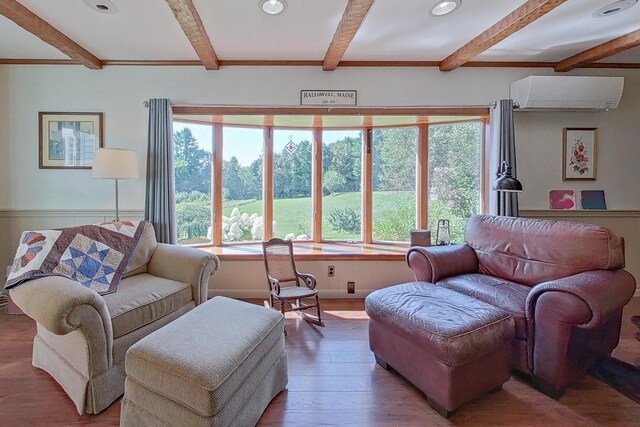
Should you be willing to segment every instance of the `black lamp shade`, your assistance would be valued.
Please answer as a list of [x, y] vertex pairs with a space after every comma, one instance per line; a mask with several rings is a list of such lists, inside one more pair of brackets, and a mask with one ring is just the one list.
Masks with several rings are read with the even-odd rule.
[[511, 176], [505, 176], [503, 175], [495, 181], [493, 185], [493, 189], [497, 191], [514, 192], [521, 192], [523, 189], [522, 184], [516, 179]]
[[493, 190], [497, 191], [510, 192], [521, 192], [523, 189], [522, 185], [519, 180], [513, 177], [511, 171], [511, 167], [504, 161], [500, 169], [502, 170], [497, 180], [493, 184]]

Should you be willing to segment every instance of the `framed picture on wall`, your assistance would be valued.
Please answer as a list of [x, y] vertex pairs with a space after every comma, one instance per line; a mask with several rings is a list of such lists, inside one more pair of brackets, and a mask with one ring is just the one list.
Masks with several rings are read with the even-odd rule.
[[563, 133], [563, 180], [567, 181], [572, 180], [595, 180], [597, 171], [597, 128], [564, 128]]
[[91, 169], [96, 149], [104, 146], [103, 135], [103, 113], [84, 112], [78, 113], [54, 112], [39, 112], [39, 169]]

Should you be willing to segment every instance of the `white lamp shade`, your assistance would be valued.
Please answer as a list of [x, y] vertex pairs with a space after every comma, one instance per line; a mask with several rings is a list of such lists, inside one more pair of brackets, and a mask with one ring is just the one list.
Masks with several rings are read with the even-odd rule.
[[92, 170], [92, 178], [127, 179], [135, 179], [139, 177], [136, 152], [132, 150], [100, 148], [96, 150]]

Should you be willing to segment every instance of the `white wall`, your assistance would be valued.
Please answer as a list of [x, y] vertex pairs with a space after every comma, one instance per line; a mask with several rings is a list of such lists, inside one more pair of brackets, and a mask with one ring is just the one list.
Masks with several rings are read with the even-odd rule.
[[[414, 280], [413, 273], [408, 267], [405, 261], [388, 261], [384, 262], [364, 261], [303, 261], [295, 263], [301, 272], [313, 274], [317, 279], [320, 296], [326, 298], [346, 298], [350, 297], [363, 298], [372, 291], [394, 284], [408, 282]], [[220, 271], [209, 280], [209, 296], [222, 295], [238, 298], [244, 298], [269, 295], [264, 268], [264, 263], [260, 261], [222, 261]], [[355, 294], [348, 294], [346, 286], [348, 281], [355, 281]], [[335, 277], [327, 277], [327, 268], [330, 264], [335, 267]]]
[[[640, 209], [640, 192], [637, 187], [640, 182], [640, 169], [638, 165], [640, 158], [640, 72], [636, 71], [626, 75], [623, 98], [618, 109], [607, 112], [587, 113], [555, 112], [519, 112], [515, 113], [518, 167], [518, 175], [525, 188], [520, 199], [522, 209], [548, 209], [549, 189], [604, 189], [608, 209]], [[593, 181], [562, 181], [562, 140], [564, 127], [598, 127], [598, 140], [597, 179]]]
[[[141, 103], [148, 98], [165, 97], [177, 104], [254, 105], [294, 106], [298, 104], [300, 89], [357, 89], [360, 106], [485, 106], [498, 99], [508, 97], [508, 83], [530, 75], [552, 74], [549, 69], [487, 68], [464, 68], [445, 74], [434, 68], [341, 68], [334, 72], [324, 72], [318, 67], [233, 67], [209, 72], [199, 67], [108, 67], [97, 72], [79, 66], [0, 66], [0, 209], [13, 212], [0, 219], [0, 232], [3, 246], [12, 244], [16, 230], [15, 210], [110, 210], [113, 205], [113, 183], [108, 180], [92, 180], [87, 170], [38, 170], [38, 111], [103, 111], [105, 120], [105, 143], [107, 147], [126, 147], [138, 150], [141, 170], [144, 175], [147, 125], [147, 111]], [[640, 209], [640, 193], [636, 187], [640, 180], [640, 168], [635, 165], [640, 158], [640, 72], [636, 70], [578, 70], [570, 74], [626, 76], [624, 96], [619, 109], [608, 112], [590, 113], [517, 113], [516, 124], [519, 176], [526, 188], [520, 199], [522, 209], [548, 209], [548, 189], [604, 189], [610, 209]], [[562, 127], [598, 127], [600, 131], [598, 181], [581, 183], [564, 183], [561, 179], [562, 157]], [[144, 201], [144, 184], [142, 180], [125, 181], [120, 184], [122, 209], [142, 209]], [[1, 263], [10, 262], [2, 255]], [[397, 278], [407, 276], [404, 270]], [[48, 227], [47, 220], [40, 227]]]
[[[356, 89], [361, 106], [442, 106], [487, 105], [497, 99], [508, 97], [508, 83], [531, 74], [550, 74], [546, 69], [464, 68], [445, 74], [434, 68], [345, 68], [332, 72], [322, 72], [319, 67], [232, 67], [213, 72], [196, 67], [108, 67], [98, 72], [74, 66], [0, 66], [0, 178], [7, 184], [0, 194], [0, 209], [105, 209], [111, 207], [111, 181], [91, 180], [89, 170], [38, 170], [38, 136], [37, 115], [39, 111], [102, 111], [105, 115], [105, 144], [109, 147], [128, 147], [138, 150], [140, 166], [144, 166], [148, 112], [141, 103], [150, 97], [167, 97], [177, 104], [298, 105], [300, 89]], [[624, 95], [619, 110], [596, 113], [517, 113], [516, 123], [519, 175], [527, 189], [521, 196], [521, 206], [526, 209], [547, 208], [548, 189], [568, 187], [561, 182], [562, 128], [572, 126], [598, 127], [600, 131], [600, 154], [597, 181], [581, 185], [572, 183], [570, 188], [604, 188], [611, 208], [640, 208], [640, 192], [634, 191], [635, 182], [640, 182], [640, 169], [634, 166], [640, 154], [640, 121], [636, 118], [640, 110], [640, 72], [633, 70], [581, 70], [575, 74], [621, 75], [626, 77]], [[134, 210], [143, 206], [144, 180], [121, 183], [121, 208]]]

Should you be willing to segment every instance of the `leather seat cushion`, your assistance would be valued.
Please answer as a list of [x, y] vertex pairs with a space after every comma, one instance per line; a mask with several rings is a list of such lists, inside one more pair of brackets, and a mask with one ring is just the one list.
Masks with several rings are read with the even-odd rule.
[[527, 339], [527, 323], [525, 315], [526, 299], [531, 288], [527, 286], [496, 277], [482, 274], [466, 274], [457, 276], [450, 277], [437, 282], [437, 285], [444, 287], [469, 296], [500, 308], [510, 313], [514, 319], [516, 327], [515, 332], [517, 338], [523, 339]]
[[378, 322], [399, 336], [420, 346], [425, 353], [446, 365], [455, 366], [461, 365], [493, 352], [505, 346], [510, 347], [514, 335], [512, 318], [506, 311], [463, 294], [426, 282], [413, 282], [380, 289], [370, 294], [365, 301], [365, 309], [372, 321]]
[[193, 300], [191, 285], [143, 273], [123, 279], [120, 283], [117, 292], [103, 296], [112, 320], [113, 334], [114, 339], [155, 321], [176, 310]]

